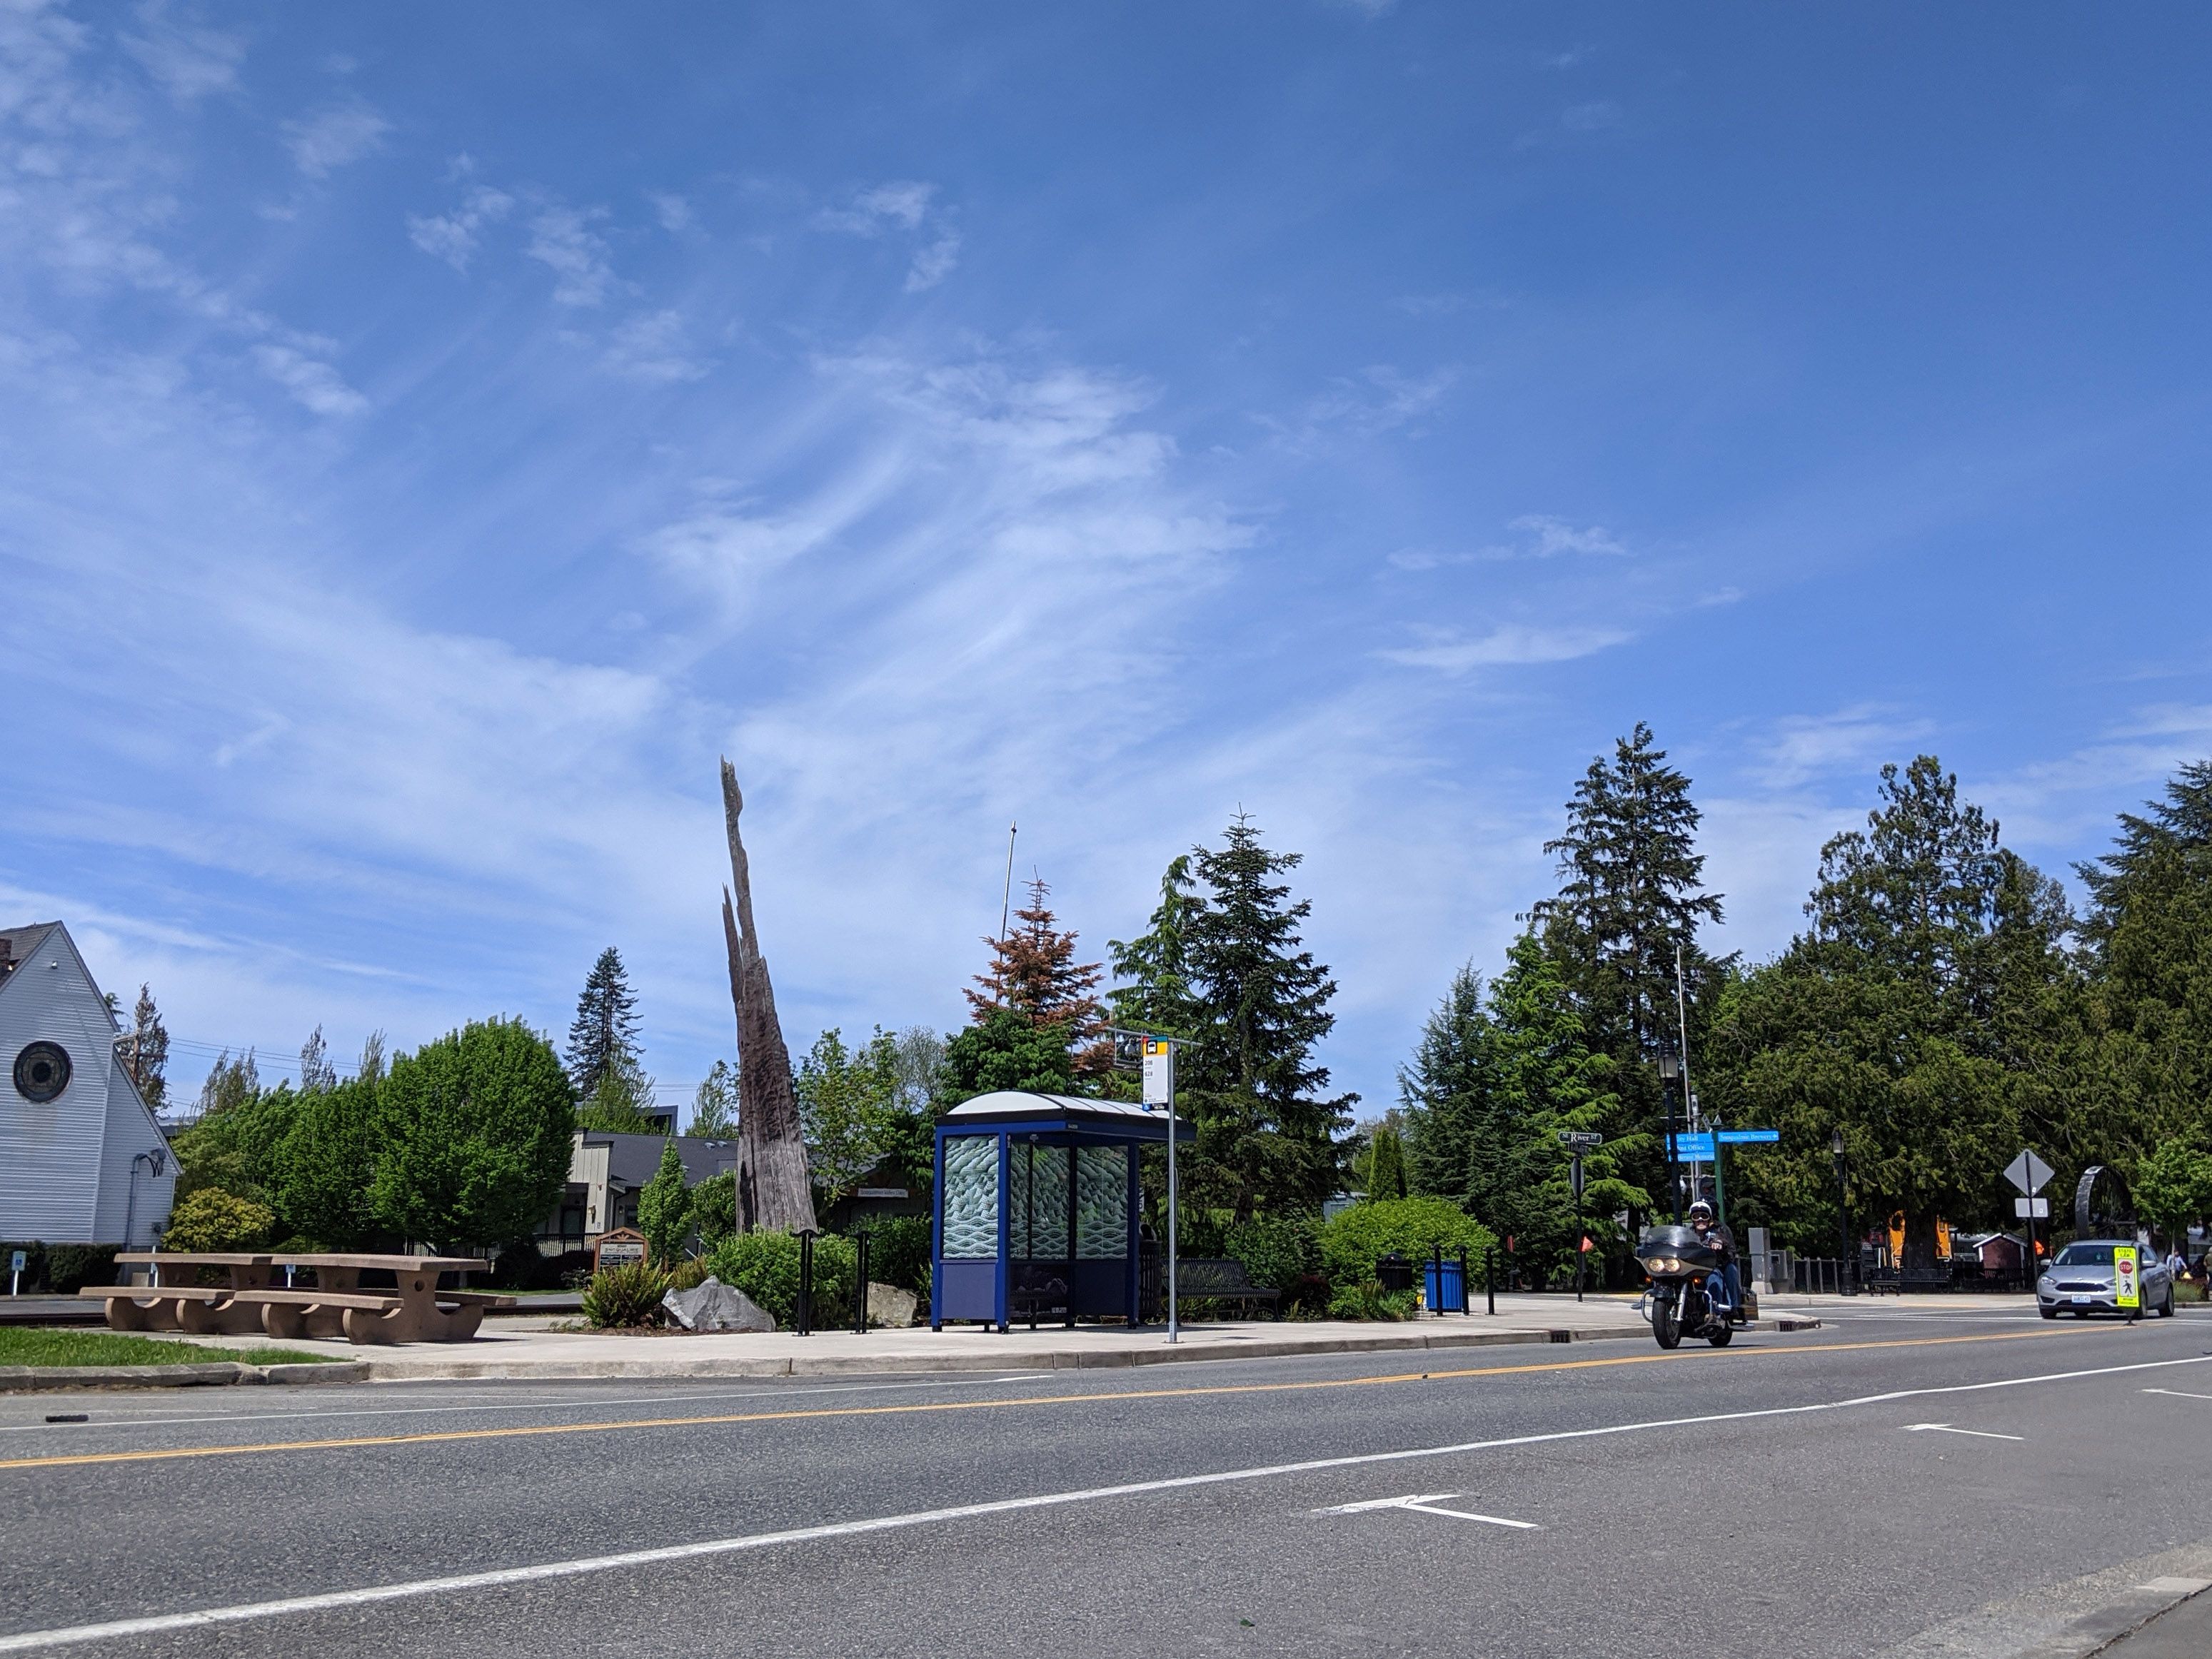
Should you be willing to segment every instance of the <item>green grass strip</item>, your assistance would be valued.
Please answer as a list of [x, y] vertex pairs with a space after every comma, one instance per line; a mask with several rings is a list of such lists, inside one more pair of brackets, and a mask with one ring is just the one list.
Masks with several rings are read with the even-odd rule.
[[254, 1364], [329, 1363], [328, 1356], [270, 1346], [237, 1349], [109, 1332], [0, 1327], [0, 1366], [130, 1366], [234, 1361]]

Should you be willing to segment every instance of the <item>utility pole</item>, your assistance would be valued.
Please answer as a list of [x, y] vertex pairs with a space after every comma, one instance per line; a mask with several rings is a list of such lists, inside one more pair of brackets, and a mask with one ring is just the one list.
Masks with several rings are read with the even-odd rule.
[[1018, 823], [1010, 821], [1009, 844], [1002, 899], [1002, 915], [1001, 926], [998, 938], [1002, 941], [1006, 938], [1010, 915], [1011, 876], [1014, 856]]
[[[1686, 1018], [1686, 998], [1682, 947], [1679, 943], [1675, 948], [1680, 1083], [1683, 1103], [1683, 1115], [1689, 1132], [1698, 1130], [1690, 1066]], [[1680, 1204], [1679, 1186], [1671, 1161], [1668, 1169], [1670, 1185], [1674, 1193], [1674, 1220], [1680, 1221]], [[1691, 1166], [1694, 1181], [1697, 1166]], [[1669, 1146], [1670, 1158], [1674, 1149]]]

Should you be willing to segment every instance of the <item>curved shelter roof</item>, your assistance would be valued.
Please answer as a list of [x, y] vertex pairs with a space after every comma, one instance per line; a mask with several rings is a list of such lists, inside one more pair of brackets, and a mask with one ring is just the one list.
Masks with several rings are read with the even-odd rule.
[[[971, 1125], [978, 1129], [1014, 1122], [1109, 1135], [1124, 1139], [1166, 1140], [1167, 1113], [1148, 1109], [1136, 1103], [1009, 1089], [979, 1095], [951, 1109], [941, 1121], [945, 1125]], [[1186, 1119], [1177, 1123], [1178, 1140], [1189, 1139], [1194, 1133]]]

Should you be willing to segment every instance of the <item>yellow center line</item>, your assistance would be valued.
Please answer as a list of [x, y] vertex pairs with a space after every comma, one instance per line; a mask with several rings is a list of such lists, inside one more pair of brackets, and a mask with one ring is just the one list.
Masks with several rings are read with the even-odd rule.
[[[1661, 1352], [1637, 1355], [1292, 1382], [1101, 1391], [996, 1399], [774, 1410], [745, 1413], [428, 1431], [389, 1435], [47, 1455], [0, 1460], [0, 1470], [23, 1469], [368, 1448], [781, 1421], [971, 1412], [1097, 1402], [1289, 1393], [1490, 1376], [1581, 1370], [1679, 1361], [1729, 1363], [1710, 1355]], [[2087, 1329], [1991, 1334], [1735, 1349], [1730, 1359], [2012, 1341], [2055, 1340], [2104, 1334]]]

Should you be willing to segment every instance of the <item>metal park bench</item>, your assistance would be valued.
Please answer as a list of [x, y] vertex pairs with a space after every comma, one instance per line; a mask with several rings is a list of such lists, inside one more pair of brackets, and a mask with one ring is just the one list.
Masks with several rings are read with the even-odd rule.
[[[200, 1334], [263, 1333], [275, 1339], [343, 1336], [356, 1345], [467, 1340], [474, 1336], [487, 1309], [514, 1306], [512, 1295], [438, 1289], [441, 1273], [484, 1271], [484, 1260], [360, 1254], [127, 1252], [117, 1255], [118, 1264], [144, 1264], [149, 1267], [149, 1284], [85, 1287], [79, 1295], [104, 1299], [107, 1325], [116, 1330], [175, 1330]], [[277, 1268], [312, 1268], [317, 1283], [311, 1289], [284, 1285]], [[359, 1286], [363, 1271], [391, 1271], [396, 1282], [390, 1291]], [[228, 1285], [204, 1286], [196, 1283], [204, 1267], [228, 1272]]]
[[1176, 1302], [1208, 1301], [1255, 1303], [1273, 1305], [1279, 1301], [1280, 1291], [1253, 1283], [1243, 1262], [1234, 1259], [1184, 1259], [1177, 1262]]

